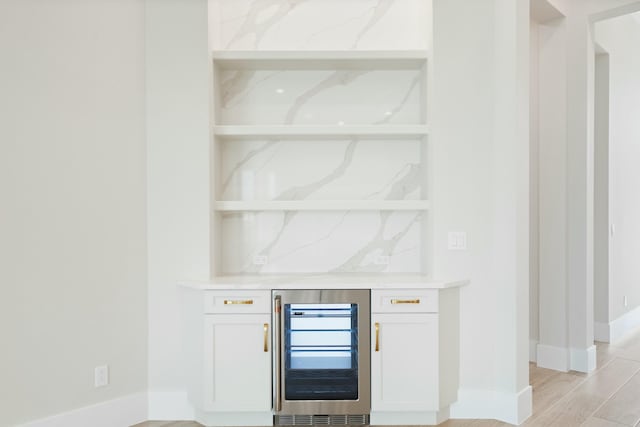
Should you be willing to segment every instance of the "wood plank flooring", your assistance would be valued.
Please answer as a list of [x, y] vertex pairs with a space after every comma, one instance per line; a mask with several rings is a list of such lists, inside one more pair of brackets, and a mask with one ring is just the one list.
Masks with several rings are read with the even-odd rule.
[[[640, 330], [615, 345], [597, 343], [597, 358], [598, 368], [590, 374], [572, 372], [564, 373], [538, 367], [530, 363], [530, 383], [533, 389], [533, 415], [522, 426], [531, 427], [640, 427]], [[493, 420], [449, 420], [439, 427], [502, 427], [510, 424]], [[149, 421], [133, 427], [202, 427], [198, 423], [187, 421]]]

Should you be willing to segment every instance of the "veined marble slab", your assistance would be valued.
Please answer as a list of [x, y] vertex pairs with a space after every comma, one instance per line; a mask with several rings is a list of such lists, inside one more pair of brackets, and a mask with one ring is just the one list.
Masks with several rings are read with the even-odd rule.
[[228, 70], [218, 72], [219, 85], [216, 123], [222, 125], [370, 125], [394, 124], [398, 125], [423, 124], [422, 111], [424, 92], [422, 86], [423, 78], [421, 70]]
[[422, 247], [420, 242], [425, 212], [403, 211], [340, 211], [322, 212], [304, 211], [268, 212], [222, 212], [222, 271], [227, 274], [276, 273], [364, 273], [387, 272], [420, 273], [422, 266]]
[[419, 200], [426, 195], [422, 189], [426, 187], [421, 159], [424, 142], [420, 140], [361, 140], [354, 138], [337, 140], [299, 140], [295, 139], [279, 140], [233, 140], [221, 142], [221, 178], [218, 188], [219, 200], [342, 200], [346, 199], [369, 200]]
[[431, 0], [209, 0], [210, 45], [215, 49], [234, 50], [280, 50], [307, 49], [316, 50], [389, 49], [427, 49], [431, 32], [426, 23], [431, 22]]

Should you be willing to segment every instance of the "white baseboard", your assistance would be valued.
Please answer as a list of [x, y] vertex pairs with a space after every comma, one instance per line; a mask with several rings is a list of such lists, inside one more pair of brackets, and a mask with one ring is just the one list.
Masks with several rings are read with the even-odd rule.
[[538, 344], [537, 347], [537, 366], [544, 368], [551, 369], [563, 372], [567, 372], [570, 370], [587, 373], [596, 369], [596, 347], [593, 345], [586, 349], [577, 349]]
[[624, 336], [640, 327], [640, 307], [636, 307], [618, 318], [609, 323], [609, 333], [610, 343], [614, 343], [621, 340]]
[[490, 390], [478, 390], [460, 389], [458, 393], [458, 401], [451, 406], [451, 418], [494, 419], [516, 425], [520, 424], [530, 417], [532, 412], [532, 389], [530, 385], [517, 393], [507, 393]]
[[33, 421], [16, 427], [115, 427], [131, 426], [147, 420], [147, 393], [138, 393], [88, 406], [42, 419]]
[[568, 372], [569, 368], [569, 352], [567, 348], [548, 345], [538, 344], [537, 347], [537, 365], [540, 367], [551, 369], [564, 372]]
[[529, 343], [529, 361], [532, 362], [536, 362], [537, 360], [537, 349], [538, 341], [530, 338]]
[[195, 420], [195, 411], [188, 399], [186, 391], [148, 391], [148, 420], [168, 421], [173, 420]]
[[597, 346], [593, 345], [586, 349], [570, 349], [570, 369], [576, 371], [586, 373], [593, 372], [596, 368], [596, 347]]
[[594, 337], [595, 341], [609, 343], [610, 341], [610, 336], [609, 323], [595, 321], [594, 324]]

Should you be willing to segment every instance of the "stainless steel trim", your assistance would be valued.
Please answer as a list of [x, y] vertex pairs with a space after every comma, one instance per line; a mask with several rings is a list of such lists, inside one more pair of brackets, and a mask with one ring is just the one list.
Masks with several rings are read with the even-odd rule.
[[277, 412], [281, 411], [282, 404], [281, 383], [281, 353], [282, 349], [280, 344], [281, 340], [281, 296], [277, 295], [274, 298], [274, 332], [273, 330], [274, 340], [273, 351], [275, 363], [274, 378], [275, 393], [274, 394], [274, 410]]
[[303, 425], [310, 426], [333, 425], [347, 425], [351, 426], [358, 425], [369, 425], [369, 414], [349, 415], [344, 414], [328, 415], [317, 415], [300, 414], [296, 415], [274, 415], [274, 426], [298, 426]]
[[[371, 336], [370, 289], [324, 289], [322, 290], [273, 290], [274, 302], [274, 321], [278, 326], [274, 326], [274, 336], [279, 341], [274, 344], [274, 352], [276, 360], [274, 369], [275, 387], [274, 407], [276, 415], [297, 415], [304, 414], [327, 415], [360, 415], [369, 413], [371, 404], [371, 380], [370, 376]], [[313, 304], [315, 303], [343, 303], [358, 304], [358, 386], [359, 394], [357, 400], [286, 400], [286, 384], [282, 378], [284, 370], [284, 343], [280, 312], [285, 304]]]

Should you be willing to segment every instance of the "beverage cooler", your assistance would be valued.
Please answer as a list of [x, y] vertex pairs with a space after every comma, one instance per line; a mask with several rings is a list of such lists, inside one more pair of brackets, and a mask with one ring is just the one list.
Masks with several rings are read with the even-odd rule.
[[370, 408], [370, 290], [273, 290], [274, 339], [274, 406], [276, 414], [275, 425], [316, 424], [367, 424]]

